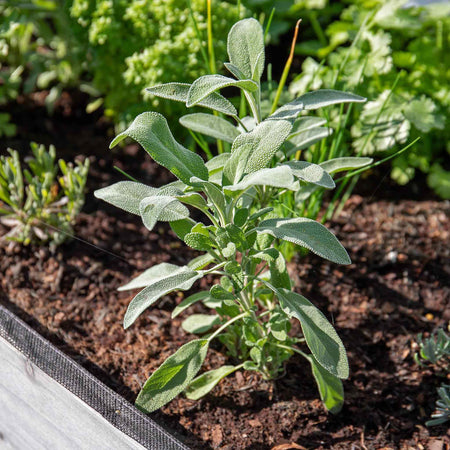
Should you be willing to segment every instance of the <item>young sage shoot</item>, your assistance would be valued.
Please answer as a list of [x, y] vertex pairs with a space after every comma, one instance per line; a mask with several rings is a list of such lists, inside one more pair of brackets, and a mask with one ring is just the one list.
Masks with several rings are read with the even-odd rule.
[[[371, 163], [369, 158], [344, 158], [317, 165], [292, 158], [306, 139], [305, 133], [322, 133], [318, 122], [302, 112], [334, 104], [365, 101], [356, 95], [330, 90], [310, 92], [279, 108], [265, 119], [261, 113], [261, 78], [265, 61], [263, 29], [255, 19], [244, 19], [233, 26], [228, 37], [229, 63], [225, 64], [232, 76], [205, 75], [190, 84], [172, 83], [149, 88], [154, 95], [185, 103], [187, 107], [201, 106], [221, 114], [194, 113], [181, 117], [181, 123], [192, 130], [228, 142], [231, 148], [206, 162], [175, 140], [164, 117], [156, 112], [141, 113], [128, 128], [113, 140], [111, 148], [129, 136], [138, 142], [154, 160], [174, 174], [179, 179], [158, 189], [133, 181], [123, 181], [94, 192], [97, 197], [140, 217], [150, 231], [158, 221], [168, 222], [177, 236], [193, 249], [204, 253], [184, 266], [163, 263], [150, 268], [120, 289], [124, 290], [143, 288], [131, 301], [124, 318], [124, 328], [130, 327], [136, 319], [163, 296], [176, 290], [190, 290], [196, 281], [208, 274], [217, 275], [217, 282], [207, 291], [201, 291], [187, 297], [172, 312], [173, 319], [200, 301], [212, 314], [193, 314], [183, 321], [183, 329], [199, 337], [178, 348], [147, 380], [136, 401], [137, 406], [147, 412], [155, 411], [183, 392], [188, 398], [197, 399], [210, 392], [221, 379], [241, 369], [259, 372], [266, 379], [274, 379], [282, 374], [285, 361], [295, 354], [303, 356], [310, 365], [322, 400], [329, 411], [337, 413], [343, 405], [343, 380], [349, 376], [349, 368], [345, 348], [335, 329], [322, 312], [295, 290], [286, 266], [286, 259], [276, 247], [283, 241], [297, 244], [336, 264], [351, 264], [349, 256], [336, 237], [322, 224], [309, 218], [276, 215], [272, 204], [278, 196], [291, 192], [306, 196], [316, 188], [332, 189], [335, 185], [331, 174]], [[199, 374], [210, 344], [215, 338], [221, 342], [237, 365], [227, 365]], [[230, 86], [240, 89], [247, 102], [251, 117], [239, 117], [236, 107], [217, 91]], [[192, 207], [204, 214], [205, 222], [198, 222], [189, 217]], [[302, 335], [292, 336], [291, 319], [300, 321]]]

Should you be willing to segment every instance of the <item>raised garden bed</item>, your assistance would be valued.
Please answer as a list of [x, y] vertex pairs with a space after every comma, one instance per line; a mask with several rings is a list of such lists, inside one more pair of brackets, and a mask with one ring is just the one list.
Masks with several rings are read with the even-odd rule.
[[[150, 417], [177, 432], [185, 444], [193, 448], [252, 449], [269, 449], [285, 443], [295, 443], [306, 448], [340, 449], [357, 448], [443, 448], [449, 440], [445, 425], [427, 429], [424, 424], [433, 410], [438, 380], [415, 364], [413, 358], [416, 333], [432, 330], [450, 320], [449, 252], [448, 244], [450, 203], [426, 199], [394, 202], [381, 199], [385, 184], [381, 184], [374, 198], [353, 196], [339, 219], [330, 225], [349, 252], [354, 264], [347, 267], [336, 266], [312, 255], [291, 264], [290, 271], [296, 275], [300, 291], [320, 307], [334, 323], [349, 352], [351, 378], [344, 383], [347, 403], [339, 416], [327, 415], [319, 399], [312, 376], [303, 361], [295, 357], [290, 361], [286, 375], [273, 383], [264, 382], [252, 373], [238, 372], [223, 382], [201, 401], [195, 402], [179, 397]], [[121, 153], [108, 153], [106, 140], [97, 136], [95, 143], [81, 149], [85, 155], [94, 155], [86, 211], [79, 217], [75, 230], [79, 238], [64, 245], [53, 254], [44, 248], [0, 245], [1, 302], [122, 396], [132, 401], [149, 374], [189, 338], [180, 326], [184, 316], [170, 321], [170, 311], [182, 296], [168, 296], [147, 312], [127, 332], [122, 329], [123, 316], [133, 293], [117, 293], [116, 288], [151, 265], [165, 261], [183, 265], [190, 257], [165, 226], [149, 233], [135, 218], [93, 200], [92, 189], [112, 183], [112, 164], [119, 165], [140, 179], [156, 186], [167, 174], [160, 172], [132, 145]], [[63, 119], [68, 141], [62, 133], [53, 136], [58, 148], [69, 150], [77, 145], [69, 139], [79, 134], [76, 122], [71, 125]], [[206, 370], [225, 360], [221, 347], [216, 347], [207, 361]], [[89, 142], [96, 132], [94, 128], [83, 132], [83, 142]]]

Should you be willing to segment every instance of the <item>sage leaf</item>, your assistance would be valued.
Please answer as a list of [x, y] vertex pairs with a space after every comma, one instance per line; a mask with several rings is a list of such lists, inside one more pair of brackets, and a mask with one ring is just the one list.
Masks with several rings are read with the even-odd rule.
[[320, 117], [308, 116], [299, 117], [294, 123], [291, 133], [291, 136], [319, 127], [327, 123], [326, 119]]
[[231, 74], [232, 74], [238, 79], [242, 80], [247, 78], [240, 69], [236, 66], [234, 64], [225, 62], [224, 65]]
[[294, 102], [300, 102], [305, 110], [313, 110], [332, 105], [342, 103], [364, 103], [367, 99], [356, 94], [330, 89], [323, 89], [306, 93], [294, 100]]
[[321, 127], [317, 127], [301, 133], [295, 135], [289, 138], [289, 142], [293, 144], [293, 148], [291, 148], [286, 152], [286, 156], [290, 156], [297, 151], [307, 148], [311, 146], [325, 138], [329, 137], [333, 132], [332, 128]]
[[203, 196], [196, 192], [189, 192], [182, 195], [178, 195], [176, 198], [181, 202], [195, 207], [201, 210], [203, 210], [207, 209], [207, 204]]
[[268, 119], [296, 119], [302, 110], [312, 110], [335, 104], [353, 102], [362, 103], [366, 101], [366, 99], [355, 94], [329, 89], [325, 89], [309, 92], [301, 96], [277, 109]]
[[140, 203], [144, 198], [162, 195], [169, 195], [182, 193], [178, 189], [167, 186], [163, 188], [154, 188], [138, 182], [128, 181], [122, 181], [106, 187], [99, 189], [94, 192], [95, 197], [105, 201], [130, 213], [140, 215]]
[[[292, 128], [291, 122], [284, 120], [265, 120], [258, 125], [250, 132], [238, 136], [233, 143], [231, 151], [232, 155], [227, 165], [234, 159], [239, 159], [242, 154], [247, 155], [248, 153], [247, 162], [243, 173], [251, 173], [268, 166], [277, 151], [288, 137]], [[224, 173], [227, 167], [225, 166]]]
[[220, 318], [218, 315], [198, 314], [192, 314], [182, 322], [182, 327], [186, 332], [194, 334], [202, 334], [208, 331], [216, 325], [220, 324]]
[[264, 37], [263, 30], [260, 24], [257, 20], [251, 18], [239, 21], [232, 27], [228, 35], [227, 48], [230, 61], [246, 78], [251, 78], [258, 82], [264, 70]]
[[189, 90], [186, 105], [189, 107], [196, 105], [206, 97], [216, 91], [224, 88], [233, 86], [251, 92], [255, 91], [259, 87], [256, 83], [250, 79], [244, 80], [237, 80], [221, 75], [204, 75], [194, 81]]
[[[142, 312], [163, 296], [175, 290], [186, 290], [190, 288], [196, 280], [203, 276], [203, 271], [195, 271], [186, 266], [179, 267], [164, 263], [164, 266], [161, 264], [153, 268], [154, 272], [149, 275], [150, 269], [127, 285], [123, 286], [121, 290], [134, 288], [138, 285], [142, 285], [143, 280], [151, 278], [153, 275], [153, 280], [148, 283], [146, 287], [133, 298], [129, 305], [124, 318], [124, 328], [128, 328], [137, 318]], [[173, 269], [168, 273], [171, 265]]]
[[180, 304], [175, 307], [172, 313], [171, 317], [174, 318], [176, 317], [185, 310], [192, 305], [198, 302], [198, 301], [202, 301], [210, 297], [209, 291], [200, 291], [184, 299]]
[[189, 217], [189, 210], [175, 198], [168, 196], [154, 196], [150, 197], [146, 197], [140, 202], [139, 209], [142, 220], [147, 229], [152, 230], [157, 222], [158, 221], [164, 221], [168, 222], [181, 220]]
[[176, 235], [176, 236], [182, 240], [187, 233], [189, 233], [196, 222], [189, 218], [185, 218], [187, 219], [183, 219], [174, 221], [170, 221], [169, 223], [172, 230]]
[[318, 387], [321, 399], [327, 410], [333, 414], [336, 414], [340, 412], [343, 406], [344, 400], [344, 392], [342, 380], [333, 375], [323, 368], [315, 359], [312, 355], [308, 357], [308, 359], [311, 365], [312, 371]]
[[332, 174], [348, 170], [360, 168], [368, 165], [372, 163], [373, 159], [366, 157], [343, 157], [339, 158], [336, 158], [320, 163], [320, 166], [329, 173]]
[[[147, 88], [146, 91], [158, 97], [186, 103], [188, 98], [188, 92], [192, 84], [172, 82]], [[205, 107], [222, 113], [231, 116], [237, 116], [237, 111], [231, 102], [217, 92], [213, 92], [198, 103], [198, 106]]]
[[139, 394], [136, 400], [136, 406], [146, 413], [150, 413], [158, 409], [170, 401], [185, 389], [190, 383], [202, 366], [208, 350], [209, 342], [207, 339], [199, 339], [188, 342], [178, 349], [175, 353], [165, 360], [163, 364], [154, 372], [146, 382]]
[[210, 392], [221, 380], [235, 371], [239, 367], [228, 365], [224, 365], [217, 369], [212, 370], [204, 373], [194, 379], [188, 386], [185, 391], [186, 397], [192, 400], [197, 400]]
[[196, 113], [183, 116], [179, 119], [180, 124], [189, 129], [226, 142], [232, 143], [234, 140], [240, 133], [238, 129], [225, 119], [210, 114], [200, 113]]
[[330, 189], [335, 187], [335, 183], [327, 171], [323, 169], [320, 165], [315, 164], [304, 161], [290, 161], [284, 164], [290, 168], [292, 172], [293, 176], [303, 181], [310, 183]]
[[161, 114], [154, 112], [146, 112], [137, 116], [128, 129], [118, 135], [111, 143], [110, 148], [116, 145], [128, 136], [137, 141], [150, 155], [155, 161], [172, 172], [178, 178], [186, 184], [190, 184], [191, 177], [197, 177], [204, 180], [208, 179], [208, 171], [201, 157], [180, 145], [174, 138], [170, 130], [166, 120]]
[[194, 270], [199, 270], [204, 268], [209, 265], [209, 264], [215, 260], [215, 257], [207, 253], [199, 256], [190, 261], [187, 266], [191, 269]]
[[301, 295], [286, 289], [277, 289], [275, 292], [279, 300], [283, 311], [290, 317], [295, 317], [300, 322], [305, 339], [308, 346], [318, 363], [325, 369], [333, 375], [344, 380], [349, 377], [349, 367], [344, 345], [333, 327], [320, 310], [314, 306], [311, 302]]
[[268, 234], [277, 238], [297, 244], [310, 250], [320, 256], [333, 262], [340, 264], [350, 264], [351, 261], [345, 249], [335, 236], [324, 226], [318, 222], [307, 218], [300, 218], [284, 219], [276, 218], [262, 221], [255, 229], [260, 234]]
[[197, 232], [191, 232], [186, 234], [184, 238], [184, 242], [190, 247], [196, 250], [201, 251], [207, 251], [211, 249], [213, 242], [209, 237], [201, 233]]
[[261, 169], [246, 176], [238, 183], [224, 187], [224, 192], [229, 192], [244, 191], [253, 186], [268, 186], [291, 189], [293, 188], [294, 178], [291, 169], [287, 166], [277, 166], [279, 167]]

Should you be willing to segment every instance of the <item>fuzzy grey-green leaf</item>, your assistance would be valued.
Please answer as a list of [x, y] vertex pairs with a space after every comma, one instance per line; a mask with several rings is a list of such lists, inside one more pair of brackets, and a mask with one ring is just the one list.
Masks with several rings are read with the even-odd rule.
[[366, 157], [339, 157], [341, 158], [336, 158], [320, 163], [320, 166], [330, 174], [336, 173], [347, 170], [355, 169], [359, 168], [364, 167], [372, 163], [373, 159]]
[[186, 332], [194, 334], [202, 334], [210, 330], [211, 328], [220, 323], [220, 318], [218, 315], [200, 314], [192, 314], [182, 322], [182, 327]]
[[[150, 269], [140, 276], [122, 288], [122, 290], [136, 287], [142, 284], [144, 279], [149, 279], [151, 274], [154, 278], [150, 283], [146, 282], [147, 286], [133, 298], [129, 305], [124, 318], [124, 328], [128, 328], [137, 318], [142, 312], [161, 297], [175, 290], [186, 290], [190, 288], [196, 280], [203, 276], [203, 271], [195, 271], [186, 266], [179, 267], [168, 264], [164, 267], [155, 266], [160, 270], [154, 268], [156, 273], [150, 273]], [[168, 266], [172, 266], [173, 270], [169, 273], [167, 273]]]
[[224, 88], [233, 86], [251, 92], [255, 91], [258, 87], [256, 83], [250, 79], [244, 80], [237, 80], [221, 75], [204, 75], [193, 82], [189, 90], [186, 105], [190, 107], [195, 105], [202, 101], [207, 96], [216, 91]]
[[154, 188], [138, 182], [128, 181], [122, 181], [95, 191], [94, 196], [133, 214], [140, 215], [139, 205], [144, 198], [153, 196], [177, 194], [181, 193], [178, 189], [169, 187], [165, 188]]
[[204, 180], [208, 180], [208, 171], [201, 157], [185, 148], [175, 140], [169, 128], [166, 120], [161, 114], [154, 112], [146, 112], [137, 116], [128, 129], [118, 135], [112, 142], [110, 146], [111, 148], [127, 137], [130, 137], [137, 141], [150, 155], [156, 162], [165, 167], [186, 184], [190, 184], [191, 177], [197, 177]]
[[322, 127], [318, 127], [297, 134], [289, 138], [289, 141], [293, 146], [286, 151], [286, 156], [290, 156], [297, 151], [307, 148], [311, 146], [325, 138], [331, 135], [334, 131], [330, 128]]
[[236, 366], [224, 365], [217, 369], [212, 370], [204, 373], [194, 379], [185, 390], [186, 397], [192, 400], [197, 400], [199, 399], [208, 393], [224, 378], [232, 373], [237, 369]]
[[168, 222], [181, 220], [189, 217], [189, 210], [180, 202], [176, 198], [169, 196], [152, 196], [144, 198], [140, 203], [139, 209], [142, 220], [147, 229], [152, 230], [158, 220]]
[[318, 386], [321, 399], [327, 410], [334, 414], [336, 414], [340, 412], [343, 406], [344, 400], [344, 391], [342, 381], [337, 377], [333, 375], [323, 368], [315, 359], [312, 355], [307, 359], [309, 359], [314, 377]]
[[227, 142], [232, 143], [236, 137], [240, 134], [239, 130], [228, 121], [220, 117], [215, 116], [211, 114], [199, 113], [185, 115], [178, 120], [183, 126], [196, 132]]
[[318, 222], [307, 218], [301, 218], [283, 219], [277, 218], [275, 219], [268, 219], [263, 221], [256, 227], [256, 231], [261, 234], [268, 234], [280, 239], [288, 241], [304, 247], [324, 258], [339, 264], [350, 264], [351, 261], [345, 249], [335, 236], [324, 226]]
[[225, 192], [230, 192], [243, 191], [253, 186], [268, 186], [282, 188], [293, 189], [294, 180], [291, 169], [286, 166], [280, 166], [273, 168], [264, 168], [245, 176], [240, 182], [235, 184], [223, 187]]
[[[188, 94], [191, 84], [174, 82], [155, 86], [146, 89], [146, 91], [158, 97], [186, 103], [188, 98]], [[237, 116], [237, 111], [231, 102], [217, 92], [213, 92], [213, 93], [204, 98], [198, 105], [204, 107], [220, 112], [227, 115], [233, 116]]]
[[298, 178], [303, 181], [327, 188], [327, 189], [331, 189], [335, 187], [335, 183], [327, 171], [326, 171], [319, 165], [318, 165], [304, 161], [290, 161], [284, 164], [290, 168], [294, 177]]
[[233, 153], [238, 152], [238, 156], [241, 152], [241, 148], [245, 148], [248, 155], [247, 162], [243, 173], [250, 173], [266, 167], [270, 164], [272, 158], [287, 138], [292, 128], [292, 123], [285, 120], [265, 120], [258, 125], [250, 132], [239, 135], [232, 144], [232, 156], [227, 164], [231, 164], [233, 157]]
[[276, 294], [283, 310], [288, 316], [297, 318], [300, 322], [305, 339], [308, 346], [318, 363], [329, 372], [338, 378], [345, 379], [349, 377], [349, 367], [344, 345], [333, 327], [320, 310], [314, 306], [311, 302], [301, 295], [286, 289], [276, 289]]
[[294, 100], [294, 102], [300, 102], [305, 110], [312, 110], [336, 104], [345, 103], [364, 103], [367, 99], [356, 94], [330, 89], [323, 89], [306, 93]]
[[291, 136], [319, 127], [327, 123], [326, 119], [320, 117], [310, 116], [299, 117], [294, 123], [291, 133]]
[[155, 411], [170, 401], [186, 388], [201, 368], [208, 350], [209, 341], [205, 338], [191, 341], [184, 345], [168, 358], [164, 362], [150, 377], [146, 382], [136, 400], [136, 406], [148, 413]]
[[228, 53], [231, 63], [239, 69], [246, 78], [252, 78], [258, 82], [263, 72], [264, 66], [264, 36], [262, 27], [257, 20], [251, 18], [239, 21], [232, 27], [228, 35], [227, 46]]

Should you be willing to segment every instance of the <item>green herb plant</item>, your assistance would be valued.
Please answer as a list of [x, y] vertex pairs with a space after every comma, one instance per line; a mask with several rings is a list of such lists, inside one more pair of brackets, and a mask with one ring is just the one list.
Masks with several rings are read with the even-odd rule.
[[[397, 156], [392, 162], [391, 178], [402, 185], [408, 183], [419, 170], [427, 175], [428, 184], [443, 198], [450, 198], [450, 174], [447, 163], [449, 150], [448, 118], [450, 109], [450, 92], [447, 81], [449, 77], [450, 7], [448, 2], [421, 2], [400, 0], [351, 0], [343, 2], [317, 4], [315, 13], [323, 19], [332, 8], [339, 9], [325, 21], [316, 22], [317, 36], [312, 41], [305, 40], [296, 47], [297, 52], [309, 56], [303, 61], [302, 71], [289, 86], [293, 95], [306, 89], [331, 88], [350, 90], [371, 99], [361, 108], [353, 108], [349, 116], [344, 115], [351, 132], [345, 134], [340, 150], [344, 154], [379, 155], [385, 152], [392, 153], [409, 140], [421, 136], [420, 144], [408, 152]], [[332, 113], [328, 117], [332, 124], [342, 120], [342, 114], [337, 116]]]
[[[282, 373], [285, 361], [295, 353], [304, 356], [310, 365], [326, 409], [335, 413], [341, 409], [343, 401], [342, 379], [348, 378], [349, 369], [344, 345], [329, 321], [310, 301], [295, 291], [286, 267], [286, 259], [274, 244], [285, 241], [297, 244], [336, 264], [350, 264], [350, 257], [335, 236], [322, 224], [304, 217], [280, 217], [274, 213], [273, 200], [287, 191], [296, 192], [316, 186], [334, 187], [334, 181], [322, 166], [286, 158], [293, 146], [288, 140], [306, 128], [309, 118], [299, 117], [302, 111], [338, 103], [364, 100], [356, 95], [327, 90], [308, 93], [277, 109], [263, 121], [260, 110], [260, 81], [265, 61], [263, 29], [255, 19], [246, 19], [235, 24], [230, 31], [227, 45], [230, 62], [225, 65], [236, 78], [213, 75], [202, 76], [191, 84], [171, 83], [150, 88], [150, 92], [161, 97], [184, 102], [188, 107], [198, 105], [232, 118], [237, 122], [237, 127], [223, 117], [210, 114], [198, 113], [181, 117], [181, 124], [229, 143], [232, 151], [217, 155], [205, 163], [199, 155], [188, 150], [175, 140], [164, 117], [155, 111], [139, 114], [129, 128], [112, 140], [112, 148], [128, 136], [140, 143], [153, 159], [174, 174], [179, 180], [159, 188], [150, 187], [135, 181], [123, 181], [96, 191], [97, 197], [140, 217], [150, 231], [158, 221], [168, 222], [177, 236], [193, 249], [204, 252], [184, 266], [163, 263], [150, 268], [120, 289], [125, 290], [143, 288], [130, 302], [124, 320], [124, 328], [130, 327], [141, 314], [163, 296], [175, 290], [189, 290], [198, 279], [210, 273], [221, 278], [209, 290], [198, 292], [186, 298], [172, 312], [173, 319], [198, 301], [211, 310], [213, 314], [192, 314], [181, 324], [186, 331], [202, 336], [184, 345], [164, 362], [147, 380], [135, 403], [143, 410], [150, 412], [161, 407], [183, 391], [190, 399], [198, 399], [207, 393], [223, 378], [239, 369], [257, 371], [266, 379], [274, 379]], [[212, 339], [218, 339], [239, 364], [223, 366], [198, 376]], [[228, 86], [241, 90], [253, 116], [240, 119], [235, 106], [217, 91]], [[362, 161], [350, 158], [329, 163], [332, 168], [359, 166]], [[300, 322], [303, 334], [294, 336], [289, 334], [292, 317]], [[205, 222], [197, 222], [190, 218], [189, 206], [204, 214]]]
[[[28, 161], [28, 168], [23, 170], [18, 151], [8, 149], [9, 156], [0, 156], [0, 222], [12, 229], [3, 237], [27, 245], [32, 242], [42, 242], [49, 243], [52, 248], [59, 245], [72, 234], [72, 225], [84, 202], [84, 190], [89, 168], [89, 159], [85, 159], [84, 163], [78, 162], [75, 166], [65, 163], [61, 158], [56, 165], [56, 157], [54, 145], [47, 150], [43, 145], [32, 143], [31, 147], [33, 155]], [[61, 173], [58, 177], [58, 165]]]
[[[437, 375], [447, 378], [450, 372], [450, 336], [444, 330], [440, 328], [428, 338], [423, 338], [422, 334], [417, 335], [417, 340], [419, 347], [419, 351], [415, 355], [416, 362], [421, 366], [432, 367]], [[427, 426], [441, 425], [450, 419], [450, 385], [443, 382], [437, 390], [439, 398], [436, 402], [436, 410], [432, 415], [432, 419], [426, 422]]]

